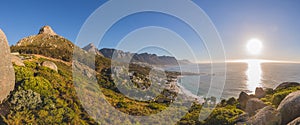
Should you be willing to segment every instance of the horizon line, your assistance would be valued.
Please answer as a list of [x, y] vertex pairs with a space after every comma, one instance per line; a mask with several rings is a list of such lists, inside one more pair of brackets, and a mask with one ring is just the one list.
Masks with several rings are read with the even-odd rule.
[[215, 62], [209, 61], [200, 61], [193, 63], [196, 64], [203, 64], [218, 63], [246, 63], [250, 61], [259, 61], [261, 63], [300, 63], [300, 61], [291, 61], [281, 60], [277, 60], [261, 59], [227, 59], [229, 60], [221, 61], [213, 61]]

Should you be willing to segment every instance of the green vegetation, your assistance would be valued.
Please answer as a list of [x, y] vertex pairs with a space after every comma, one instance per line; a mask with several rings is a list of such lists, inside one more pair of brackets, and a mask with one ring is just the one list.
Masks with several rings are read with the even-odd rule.
[[70, 123], [83, 124], [95, 124], [95, 121], [89, 118], [88, 114], [83, 110], [77, 98], [73, 85], [72, 81], [71, 67], [64, 64], [65, 63], [57, 62], [56, 63], [59, 68], [59, 72], [58, 73], [50, 69], [40, 66], [41, 60], [34, 60], [32, 61], [25, 61], [25, 67], [13, 66], [15, 67], [16, 81], [16, 88], [5, 102], [3, 102], [2, 107], [7, 108], [8, 111], [4, 112], [4, 111], [1, 112], [2, 118], [4, 123], [9, 124], [66, 124]]
[[273, 91], [269, 91], [269, 93], [267, 90], [267, 94], [266, 97], [261, 99], [263, 101], [267, 104], [269, 105], [273, 105], [274, 107], [278, 107], [281, 101], [289, 94], [296, 91], [300, 90], [300, 87], [298, 86], [294, 87], [289, 87]]

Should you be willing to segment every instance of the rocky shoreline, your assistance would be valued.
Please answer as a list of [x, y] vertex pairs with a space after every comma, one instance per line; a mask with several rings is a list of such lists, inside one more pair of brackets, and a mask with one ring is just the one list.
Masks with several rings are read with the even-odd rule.
[[[283, 100], [279, 100], [279, 102], [278, 106], [271, 105], [263, 101], [267, 98], [271, 98], [266, 96], [268, 95], [268, 94], [276, 92], [281, 93], [279, 92], [284, 92], [284, 89], [286, 89], [300, 86], [300, 84], [295, 82], [286, 82], [279, 85], [279, 86], [274, 89], [267, 88], [265, 89], [259, 87], [255, 89], [255, 94], [248, 95], [247, 93], [243, 92], [241, 92], [238, 98], [238, 101], [240, 105], [240, 107], [245, 113], [238, 118], [239, 120], [238, 125], [252, 124], [257, 125], [282, 125], [286, 124], [291, 125], [296, 125], [300, 124], [300, 90], [296, 89], [294, 92], [290, 91], [290, 92], [285, 98], [282, 94]], [[278, 96], [272, 96], [274, 97], [272, 98], [277, 97]], [[275, 99], [272, 100], [276, 100], [276, 98]]]

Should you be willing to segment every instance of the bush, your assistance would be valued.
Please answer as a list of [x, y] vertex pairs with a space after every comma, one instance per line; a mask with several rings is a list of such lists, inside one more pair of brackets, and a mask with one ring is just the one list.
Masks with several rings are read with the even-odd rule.
[[40, 94], [36, 93], [31, 90], [18, 90], [20, 91], [16, 91], [12, 96], [10, 102], [16, 111], [18, 111], [23, 110], [28, 108], [29, 109], [33, 109], [37, 108], [38, 105], [42, 102], [41, 99]]
[[157, 110], [161, 110], [160, 111], [165, 109], [166, 107], [160, 104], [156, 103], [150, 103], [148, 106], [149, 108]]
[[55, 90], [53, 88], [51, 83], [46, 79], [42, 77], [29, 77], [31, 78], [26, 78], [22, 84], [22, 87], [26, 90], [32, 90], [37, 93], [41, 94], [43, 96], [48, 97], [53, 95], [54, 93], [55, 95]]
[[286, 91], [282, 91], [274, 94], [272, 98], [272, 104], [276, 106], [277, 107], [280, 103], [286, 96], [292, 92], [294, 91], [291, 90], [284, 90]]
[[24, 79], [25, 78], [33, 77], [34, 75], [34, 71], [31, 69], [26, 67], [22, 67], [16, 66], [14, 67], [15, 73], [15, 78], [16, 78], [15, 80], [17, 84], [21, 83]]
[[239, 115], [243, 113], [243, 111], [239, 109], [232, 107], [224, 107], [222, 108], [218, 108], [214, 109], [212, 113], [210, 115], [205, 121], [205, 124], [210, 125], [216, 125], [220, 124], [227, 125], [231, 125], [235, 124], [236, 120]]

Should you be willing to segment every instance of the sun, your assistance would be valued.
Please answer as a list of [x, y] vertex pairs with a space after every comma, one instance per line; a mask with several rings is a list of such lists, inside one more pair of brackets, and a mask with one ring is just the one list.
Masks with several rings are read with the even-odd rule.
[[263, 46], [261, 40], [254, 38], [252, 39], [250, 39], [247, 44], [247, 51], [250, 53], [248, 54], [255, 55], [259, 55], [261, 52]]

